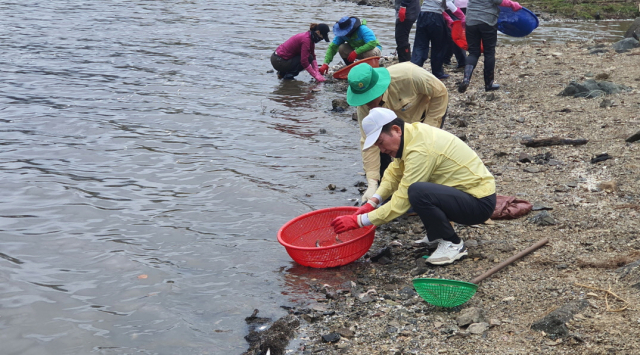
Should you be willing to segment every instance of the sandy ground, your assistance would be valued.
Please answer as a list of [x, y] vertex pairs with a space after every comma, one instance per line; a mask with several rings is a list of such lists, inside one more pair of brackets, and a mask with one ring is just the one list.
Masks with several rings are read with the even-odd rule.
[[[309, 293], [316, 299], [310, 306], [290, 311], [302, 319], [291, 353], [314, 354], [455, 354], [463, 353], [506, 354], [552, 353], [565, 354], [640, 354], [640, 297], [637, 270], [622, 278], [618, 268], [640, 258], [640, 142], [628, 143], [624, 140], [640, 130], [640, 47], [624, 54], [613, 52], [610, 43], [599, 44], [602, 53], [590, 54], [598, 44], [593, 42], [546, 45], [498, 46], [496, 82], [503, 87], [494, 93], [484, 93], [481, 62], [477, 67], [469, 90], [464, 94], [457, 93], [455, 83], [461, 80], [463, 74], [450, 71], [451, 77], [444, 81], [450, 92], [449, 116], [444, 129], [466, 139], [496, 177], [498, 194], [516, 196], [547, 210], [552, 224], [540, 225], [531, 220], [540, 210], [514, 220], [500, 220], [477, 226], [455, 226], [469, 248], [469, 256], [449, 266], [436, 267], [426, 264], [422, 256], [429, 253], [428, 249], [415, 247], [412, 242], [425, 236], [417, 217], [404, 217], [378, 229], [369, 257], [385, 246], [392, 252], [377, 262], [364, 259], [335, 272], [355, 275], [341, 284], [324, 284], [322, 279], [309, 284]], [[457, 308], [439, 308], [426, 303], [413, 291], [412, 280], [421, 276], [467, 281], [546, 236], [549, 244], [482, 282], [473, 298]], [[587, 79], [610, 82], [628, 87], [629, 91], [588, 99], [557, 95], [572, 81], [582, 82]], [[583, 300], [582, 307], [572, 311], [565, 320], [567, 333], [561, 336], [531, 329], [532, 324], [566, 304]], [[523, 140], [554, 137], [589, 140], [587, 144], [529, 148], [522, 144]], [[484, 314], [469, 327], [458, 317], [471, 310]], [[606, 152], [612, 159], [591, 163], [592, 158]], [[345, 119], [351, 119], [354, 108], [344, 112]], [[527, 154], [532, 163], [520, 162]]]

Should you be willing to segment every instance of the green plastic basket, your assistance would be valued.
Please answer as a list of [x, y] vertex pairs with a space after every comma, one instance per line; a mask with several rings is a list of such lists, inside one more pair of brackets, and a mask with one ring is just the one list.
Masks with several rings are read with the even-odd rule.
[[443, 279], [423, 278], [418, 278], [413, 280], [414, 287], [419, 295], [427, 302], [435, 306], [444, 307], [455, 307], [460, 305], [471, 299], [476, 292], [480, 282], [513, 262], [539, 248], [546, 244], [550, 239], [544, 238], [533, 245], [502, 262], [492, 268], [469, 282]]
[[456, 307], [468, 301], [476, 292], [478, 285], [468, 282], [442, 279], [424, 278], [418, 278], [413, 280], [414, 287], [419, 295], [427, 302], [435, 306], [444, 307]]

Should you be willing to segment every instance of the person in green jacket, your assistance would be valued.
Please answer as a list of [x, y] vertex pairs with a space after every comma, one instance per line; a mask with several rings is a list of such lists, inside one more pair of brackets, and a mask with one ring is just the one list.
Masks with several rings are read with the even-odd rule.
[[324, 64], [320, 67], [320, 73], [324, 75], [328, 71], [329, 65], [333, 59], [336, 53], [339, 53], [346, 65], [353, 63], [357, 59], [362, 59], [377, 56], [381, 56], [381, 47], [373, 31], [366, 26], [366, 20], [361, 20], [356, 17], [344, 16], [333, 26], [334, 37], [333, 41], [329, 44], [324, 60]]
[[[373, 197], [353, 214], [338, 217], [331, 222], [335, 232], [340, 233], [365, 226], [385, 224], [407, 212], [411, 207], [418, 214], [428, 234], [421, 242], [429, 246], [438, 246], [426, 262], [436, 265], [449, 264], [468, 254], [463, 241], [456, 233], [449, 221], [467, 225], [479, 224], [490, 218], [496, 206], [495, 180], [476, 153], [466, 144], [454, 135], [443, 130], [418, 122], [411, 124], [405, 123], [391, 110], [379, 107], [371, 110], [361, 124], [366, 136], [364, 150], [373, 146], [395, 158], [385, 172], [380, 185]], [[379, 205], [390, 197], [389, 202]]]

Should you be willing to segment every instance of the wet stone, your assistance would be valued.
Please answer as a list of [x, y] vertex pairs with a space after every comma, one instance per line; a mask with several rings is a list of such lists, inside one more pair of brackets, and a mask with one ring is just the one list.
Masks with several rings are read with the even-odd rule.
[[344, 112], [349, 106], [346, 100], [342, 99], [333, 99], [332, 102], [332, 111], [337, 112]]

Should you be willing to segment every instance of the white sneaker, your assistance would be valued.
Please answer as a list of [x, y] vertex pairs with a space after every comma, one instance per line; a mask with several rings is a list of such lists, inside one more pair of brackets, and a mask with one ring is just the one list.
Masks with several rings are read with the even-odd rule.
[[449, 264], [459, 259], [468, 254], [467, 248], [464, 246], [464, 242], [462, 240], [459, 244], [455, 244], [451, 242], [440, 239], [439, 244], [437, 248], [426, 261], [431, 264], [438, 265], [442, 265]]
[[431, 241], [429, 239], [426, 235], [423, 239], [417, 240], [413, 242], [414, 246], [417, 247], [425, 247], [432, 248], [437, 246], [442, 239], [438, 239]]

